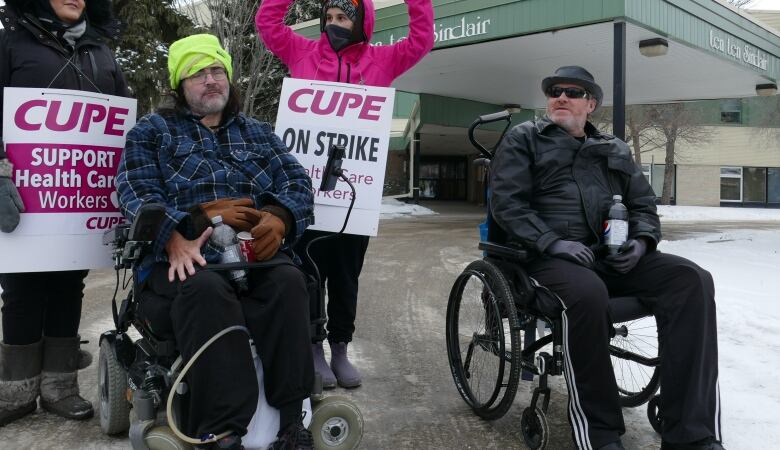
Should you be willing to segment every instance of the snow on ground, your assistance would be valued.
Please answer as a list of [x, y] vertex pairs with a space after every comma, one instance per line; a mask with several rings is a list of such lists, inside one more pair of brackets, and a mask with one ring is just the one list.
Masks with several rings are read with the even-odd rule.
[[[703, 233], [689, 239], [660, 242], [659, 250], [691, 259], [712, 273], [716, 288], [722, 421], [724, 443], [729, 450], [747, 450], [777, 448], [780, 440], [780, 385], [775, 378], [780, 372], [780, 257], [780, 231], [750, 230], [750, 223], [746, 223], [745, 227], [716, 233]], [[658, 206], [662, 222], [766, 222], [780, 221], [780, 210], [767, 209], [674, 206]], [[382, 204], [382, 219], [387, 218], [436, 213], [418, 205], [408, 205], [393, 199], [385, 198]]]
[[712, 273], [715, 282], [717, 309], [721, 400], [724, 443], [729, 450], [777, 448], [780, 437], [780, 385], [775, 378], [780, 371], [780, 280], [777, 273], [780, 266], [780, 231], [738, 229], [711, 234], [703, 234], [691, 239], [661, 242], [658, 249], [691, 259]]
[[658, 213], [662, 222], [679, 221], [780, 221], [780, 209], [743, 208], [735, 207], [708, 207], [686, 206], [678, 206], [658, 205]]
[[407, 216], [414, 216], [435, 215], [437, 213], [428, 208], [418, 205], [405, 203], [391, 197], [383, 197], [380, 212], [380, 219], [389, 219]]

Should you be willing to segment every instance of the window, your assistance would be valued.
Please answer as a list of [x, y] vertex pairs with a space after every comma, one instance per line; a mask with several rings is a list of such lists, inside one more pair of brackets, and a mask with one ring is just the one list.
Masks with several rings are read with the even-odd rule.
[[720, 184], [720, 197], [722, 202], [742, 202], [742, 167], [721, 167]]
[[743, 171], [743, 202], [766, 203], [766, 168], [745, 167]]
[[768, 203], [780, 203], [780, 168], [767, 168], [767, 199]]
[[741, 123], [741, 117], [742, 105], [741, 100], [737, 99], [730, 99], [724, 100], [721, 104], [721, 123], [733, 123], [737, 124]]
[[648, 182], [648, 183], [652, 184], [652, 176], [651, 165], [649, 164], [642, 164], [642, 172]]
[[[661, 198], [663, 194], [663, 186], [666, 166], [663, 164], [653, 164], [650, 178], [651, 182], [651, 186], [657, 198]], [[672, 179], [670, 199], [674, 199], [676, 190], [676, 167], [672, 166]]]

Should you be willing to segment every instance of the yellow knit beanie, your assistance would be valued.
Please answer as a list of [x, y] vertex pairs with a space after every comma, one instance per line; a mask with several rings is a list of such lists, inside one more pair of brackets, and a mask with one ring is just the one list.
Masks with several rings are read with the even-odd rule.
[[226, 70], [229, 80], [232, 80], [232, 58], [221, 46], [217, 37], [210, 34], [196, 34], [176, 41], [170, 46], [168, 59], [169, 81], [172, 89], [177, 89], [182, 79], [186, 78], [216, 62], [220, 62]]

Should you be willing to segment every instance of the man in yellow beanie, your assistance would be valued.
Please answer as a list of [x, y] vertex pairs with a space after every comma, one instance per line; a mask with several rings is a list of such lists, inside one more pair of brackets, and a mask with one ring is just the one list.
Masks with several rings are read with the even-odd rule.
[[[248, 327], [264, 367], [264, 389], [269, 404], [280, 410], [280, 429], [274, 449], [312, 449], [312, 435], [301, 424], [301, 405], [312, 389], [314, 375], [309, 333], [309, 299], [304, 276], [291, 249], [313, 218], [313, 198], [310, 178], [268, 125], [239, 113], [239, 98], [232, 84], [232, 60], [214, 35], [197, 34], [171, 44], [168, 64], [174, 105], [143, 117], [129, 133], [117, 176], [120, 209], [132, 221], [143, 204], [154, 203], [166, 205], [166, 217], [152, 251], [136, 271], [143, 287], [139, 293], [139, 310], [143, 311], [145, 301], [170, 306], [169, 323], [151, 324], [152, 329], [171, 329], [183, 358], [191, 358], [204, 342], [225, 328], [236, 325]], [[226, 433], [230, 435], [203, 448], [238, 449], [256, 408], [258, 389], [251, 352], [245, 335], [230, 333], [219, 339], [199, 358], [188, 375], [189, 404], [183, 425], [190, 437]], [[200, 268], [220, 260], [219, 249], [209, 239], [216, 216], [236, 231], [251, 232], [255, 259], [268, 262], [262, 269], [250, 269], [242, 279]]]

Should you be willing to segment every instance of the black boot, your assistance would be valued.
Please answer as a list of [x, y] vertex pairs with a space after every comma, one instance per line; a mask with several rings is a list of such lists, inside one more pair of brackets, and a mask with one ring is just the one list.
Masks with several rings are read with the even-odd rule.
[[43, 363], [41, 378], [41, 407], [47, 411], [68, 419], [83, 420], [91, 418], [94, 413], [91, 403], [79, 395], [79, 390], [77, 373], [81, 358], [79, 350], [79, 336], [65, 338], [44, 337]]
[[8, 345], [0, 342], [0, 426], [3, 426], [29, 414], [37, 410], [37, 398], [40, 392], [41, 372], [41, 342], [27, 345]]

